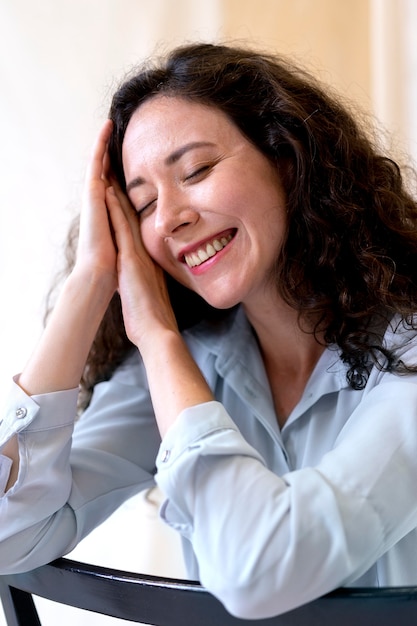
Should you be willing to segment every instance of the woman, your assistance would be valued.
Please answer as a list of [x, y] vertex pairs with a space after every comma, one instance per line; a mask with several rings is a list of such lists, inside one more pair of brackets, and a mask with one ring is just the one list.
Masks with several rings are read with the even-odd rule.
[[[124, 500], [157, 481], [166, 496], [160, 515], [183, 536], [185, 558], [191, 578], [197, 578], [236, 615], [252, 619], [281, 613], [342, 585], [417, 585], [417, 459], [417, 340], [414, 313], [417, 309], [417, 204], [404, 185], [398, 166], [378, 151], [348, 111], [307, 75], [278, 58], [221, 45], [197, 44], [177, 48], [159, 65], [145, 67], [119, 88], [93, 151], [86, 182], [76, 258], [38, 347], [15, 383], [1, 429], [3, 447], [0, 562], [4, 571], [27, 570], [68, 552]], [[71, 439], [80, 379], [84, 410]]]

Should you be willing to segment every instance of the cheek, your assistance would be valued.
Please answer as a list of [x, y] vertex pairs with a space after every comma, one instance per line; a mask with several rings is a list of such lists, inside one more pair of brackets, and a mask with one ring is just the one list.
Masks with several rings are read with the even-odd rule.
[[158, 238], [153, 228], [148, 220], [144, 220], [144, 222], [140, 224], [140, 232], [142, 241], [145, 248], [149, 255], [155, 260], [157, 260], [156, 257], [158, 254]]
[[140, 230], [142, 241], [146, 251], [153, 260], [164, 269], [167, 269], [167, 256], [164, 241], [156, 234], [155, 230], [152, 226], [151, 220], [145, 220], [140, 226]]

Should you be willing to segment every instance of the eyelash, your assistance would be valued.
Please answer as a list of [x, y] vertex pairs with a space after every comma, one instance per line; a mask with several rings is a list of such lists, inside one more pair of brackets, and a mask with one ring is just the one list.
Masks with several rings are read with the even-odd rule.
[[210, 165], [205, 165], [198, 168], [198, 169], [192, 172], [191, 173], [191, 174], [185, 177], [185, 181], [191, 180], [192, 178], [197, 177], [210, 169]]
[[153, 199], [144, 206], [136, 210], [137, 216], [140, 216], [140, 214], [153, 204], [156, 200], [157, 199]]
[[[197, 178], [198, 176], [203, 174], [211, 169], [211, 165], [205, 165], [200, 167], [184, 178], [184, 182], [190, 181], [194, 178]], [[140, 208], [136, 211], [137, 215], [140, 216], [140, 214], [152, 205], [156, 200], [157, 199], [153, 199], [144, 206]]]

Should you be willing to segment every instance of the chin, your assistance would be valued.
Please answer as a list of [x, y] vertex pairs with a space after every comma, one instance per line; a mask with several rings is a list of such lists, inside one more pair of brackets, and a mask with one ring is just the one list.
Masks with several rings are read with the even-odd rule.
[[205, 297], [204, 295], [200, 294], [203, 299], [212, 307], [221, 310], [225, 310], [230, 309], [234, 307], [239, 304], [240, 304], [240, 300], [231, 298], [230, 296], [226, 297]]

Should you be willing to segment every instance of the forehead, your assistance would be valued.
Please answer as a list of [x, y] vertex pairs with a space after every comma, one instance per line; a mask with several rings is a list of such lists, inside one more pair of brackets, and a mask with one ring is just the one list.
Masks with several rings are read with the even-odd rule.
[[179, 97], [163, 96], [155, 96], [147, 101], [138, 108], [132, 116], [127, 127], [123, 143], [123, 159], [128, 161], [132, 151], [136, 152], [139, 148], [148, 152], [167, 152], [176, 147], [182, 142], [209, 140], [215, 143], [222, 144], [232, 141], [242, 140], [243, 136], [233, 122], [218, 108], [187, 100]]

